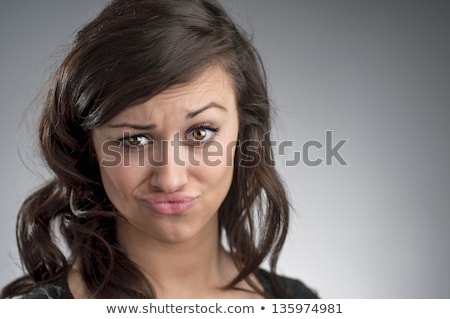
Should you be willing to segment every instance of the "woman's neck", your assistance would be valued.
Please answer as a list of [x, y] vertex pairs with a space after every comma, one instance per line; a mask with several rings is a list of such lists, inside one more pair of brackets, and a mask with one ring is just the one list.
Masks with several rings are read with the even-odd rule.
[[159, 241], [146, 234], [128, 231], [127, 225], [123, 224], [118, 227], [118, 240], [128, 256], [146, 276], [155, 289], [158, 298], [196, 298], [209, 297], [221, 292], [220, 288], [229, 283], [237, 274], [237, 270], [228, 253], [221, 247], [219, 235], [218, 224], [213, 226], [185, 241], [179, 242], [167, 242]]

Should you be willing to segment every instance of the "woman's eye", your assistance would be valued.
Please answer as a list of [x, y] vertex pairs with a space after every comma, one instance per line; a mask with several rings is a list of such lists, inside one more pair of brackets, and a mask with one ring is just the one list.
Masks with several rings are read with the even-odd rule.
[[187, 135], [187, 140], [190, 142], [200, 143], [209, 141], [213, 139], [215, 134], [218, 130], [215, 128], [209, 127], [211, 128], [203, 127], [198, 127], [189, 131]]
[[124, 145], [128, 147], [136, 147], [143, 146], [147, 144], [151, 143], [151, 140], [145, 136], [141, 135], [133, 135], [135, 136], [130, 136], [123, 139]]

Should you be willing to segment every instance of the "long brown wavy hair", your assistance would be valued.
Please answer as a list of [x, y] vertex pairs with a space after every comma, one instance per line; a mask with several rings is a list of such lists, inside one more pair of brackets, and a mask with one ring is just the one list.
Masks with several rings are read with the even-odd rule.
[[[259, 56], [247, 35], [232, 20], [218, 2], [210, 0], [116, 0], [109, 3], [98, 15], [78, 32], [72, 47], [54, 75], [39, 125], [39, 137], [41, 152], [54, 177], [25, 200], [19, 212], [16, 232], [19, 252], [26, 274], [6, 286], [2, 291], [2, 298], [24, 294], [36, 287], [63, 279], [75, 263], [79, 266], [82, 277], [93, 298], [156, 298], [151, 284], [126, 255], [116, 239], [115, 227], [118, 214], [114, 209], [103, 188], [91, 138], [91, 132], [129, 106], [145, 101], [171, 86], [188, 82], [209, 66], [220, 64], [232, 78], [237, 100], [239, 119], [239, 141], [255, 141], [255, 145], [241, 144], [236, 149], [233, 181], [229, 191], [219, 210], [219, 221], [226, 238], [231, 256], [240, 272], [227, 287], [231, 288], [242, 280], [246, 280], [266, 259], [275, 280], [277, 262], [287, 233], [289, 214], [289, 205], [283, 185], [274, 167], [270, 147], [270, 133], [271, 110], [268, 96], [265, 72]], [[66, 249], [62, 249], [57, 241], [63, 238]]]

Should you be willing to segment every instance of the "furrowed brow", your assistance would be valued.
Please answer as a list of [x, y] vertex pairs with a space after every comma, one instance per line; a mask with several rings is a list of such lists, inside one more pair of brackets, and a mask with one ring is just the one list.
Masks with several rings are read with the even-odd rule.
[[212, 102], [197, 110], [190, 112], [186, 115], [186, 119], [190, 119], [211, 108], [218, 108], [226, 112], [228, 112], [228, 110], [224, 107], [214, 102]]

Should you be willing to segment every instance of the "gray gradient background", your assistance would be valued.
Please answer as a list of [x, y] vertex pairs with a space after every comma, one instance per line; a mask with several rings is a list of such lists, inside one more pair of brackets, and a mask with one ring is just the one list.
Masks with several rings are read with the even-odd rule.
[[[326, 298], [450, 298], [450, 192], [450, 125], [450, 3], [446, 1], [382, 1], [318, 0], [300, 1], [222, 0], [224, 4], [244, 28], [251, 31], [268, 71], [271, 95], [278, 112], [274, 133], [277, 139], [293, 139], [294, 147], [278, 162], [296, 210], [290, 234], [280, 261], [280, 272], [300, 278]], [[39, 167], [29, 148], [33, 143], [30, 123], [35, 115], [29, 116], [16, 137], [22, 114], [45, 83], [47, 75], [73, 37], [74, 31], [91, 18], [105, 2], [101, 0], [47, 0], [33, 1], [2, 1], [0, 16], [1, 181], [0, 248], [0, 283], [1, 287], [20, 273], [14, 235], [15, 214], [25, 197], [42, 179], [27, 170], [18, 155], [17, 148], [33, 172], [39, 172]], [[284, 167], [281, 160], [288, 159], [308, 140], [324, 141], [326, 130], [333, 130], [334, 140], [349, 139], [340, 152], [350, 166], [339, 165], [311, 167], [301, 164], [296, 167]], [[324, 154], [319, 150], [310, 154], [314, 158]]]

